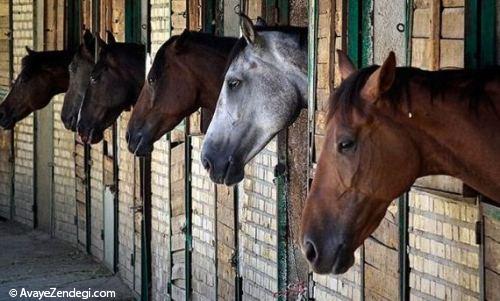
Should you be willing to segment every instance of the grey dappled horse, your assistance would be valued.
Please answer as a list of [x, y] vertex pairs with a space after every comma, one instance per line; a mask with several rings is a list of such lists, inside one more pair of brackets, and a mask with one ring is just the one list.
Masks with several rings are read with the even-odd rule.
[[307, 107], [307, 29], [294, 27], [256, 28], [248, 17], [242, 15], [241, 28], [243, 35], [234, 48], [219, 97], [215, 113], [207, 132], [202, 151], [202, 163], [209, 172], [213, 182], [232, 185], [242, 180], [244, 175], [244, 166], [280, 131], [292, 123], [297, 117], [301, 109]]

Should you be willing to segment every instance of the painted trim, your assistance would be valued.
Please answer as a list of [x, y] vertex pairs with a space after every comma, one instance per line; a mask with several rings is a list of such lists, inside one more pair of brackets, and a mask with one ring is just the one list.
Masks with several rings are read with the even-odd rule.
[[[308, 152], [308, 173], [307, 177], [308, 181], [307, 190], [309, 194], [310, 184], [313, 176], [312, 173], [313, 168], [315, 151], [315, 123], [316, 101], [317, 79], [317, 45], [318, 23], [319, 14], [318, 12], [319, 0], [310, 0], [308, 7], [308, 18], [309, 22], [308, 27], [308, 68], [307, 72], [308, 82]], [[315, 287], [313, 273], [309, 271], [307, 287], [308, 285], [307, 299], [314, 299], [314, 285]]]

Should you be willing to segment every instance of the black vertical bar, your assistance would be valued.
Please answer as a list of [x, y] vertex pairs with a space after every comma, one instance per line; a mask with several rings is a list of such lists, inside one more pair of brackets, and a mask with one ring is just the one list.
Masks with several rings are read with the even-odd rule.
[[407, 253], [408, 247], [408, 215], [409, 209], [408, 205], [409, 197], [409, 192], [405, 192], [398, 200], [399, 231], [399, 264], [400, 280], [399, 282], [400, 286], [399, 290], [400, 300], [409, 300], [409, 278], [410, 274], [409, 263], [409, 258]]

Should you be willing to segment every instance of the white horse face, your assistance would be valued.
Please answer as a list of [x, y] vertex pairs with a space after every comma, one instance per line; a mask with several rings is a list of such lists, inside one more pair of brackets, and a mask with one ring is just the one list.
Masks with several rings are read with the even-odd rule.
[[[250, 22], [250, 28], [241, 28], [245, 34], [246, 46], [241, 47], [240, 51], [233, 59], [226, 73], [214, 116], [207, 132], [202, 153], [202, 161], [214, 182], [229, 185], [235, 184], [243, 179], [245, 165], [281, 130], [285, 128], [294, 121], [302, 106], [303, 100], [307, 86], [305, 68], [298, 68], [289, 60], [301, 55], [291, 53], [290, 47], [295, 46], [297, 52], [301, 51], [290, 34], [274, 31], [255, 32]], [[304, 74], [296, 75], [297, 70], [304, 70]], [[242, 39], [239, 46], [245, 45]]]

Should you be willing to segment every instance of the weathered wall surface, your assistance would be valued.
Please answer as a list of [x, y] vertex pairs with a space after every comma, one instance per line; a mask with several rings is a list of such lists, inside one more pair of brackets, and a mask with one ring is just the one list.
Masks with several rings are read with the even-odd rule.
[[[12, 164], [10, 161], [12, 144], [11, 146], [11, 131], [0, 130], [0, 216], [4, 218], [10, 218], [11, 204], [12, 168]], [[9, 65], [9, 15], [9, 0], [1, 0], [0, 3], [0, 81], [0, 100], [2, 100], [8, 91], [10, 78], [9, 77], [10, 70]]]
[[[33, 226], [33, 221], [34, 185], [34, 138], [33, 115], [32, 114], [17, 124], [14, 133], [15, 140], [14, 144], [15, 152], [15, 178], [14, 182], [15, 196], [15, 207], [14, 220], [20, 222], [29, 226]], [[17, 0], [13, 2], [13, 25], [15, 29], [13, 33], [14, 41], [14, 65], [15, 77], [21, 71], [21, 60], [26, 54], [25, 46], [33, 47], [34, 28], [33, 27], [33, 16], [34, 6], [33, 1], [23, 0]]]
[[[152, 207], [152, 222], [151, 245], [152, 267], [152, 295], [154, 300], [164, 300], [168, 298], [168, 282], [170, 281], [171, 269], [170, 244], [170, 234], [171, 230], [170, 223], [170, 170], [169, 166], [170, 154], [170, 145], [166, 137], [164, 137], [155, 143], [155, 147], [151, 157], [151, 185], [152, 195], [151, 199]], [[151, 3], [151, 59], [152, 61], [159, 48], [170, 36], [170, 4], [168, 0], [153, 0]]]

